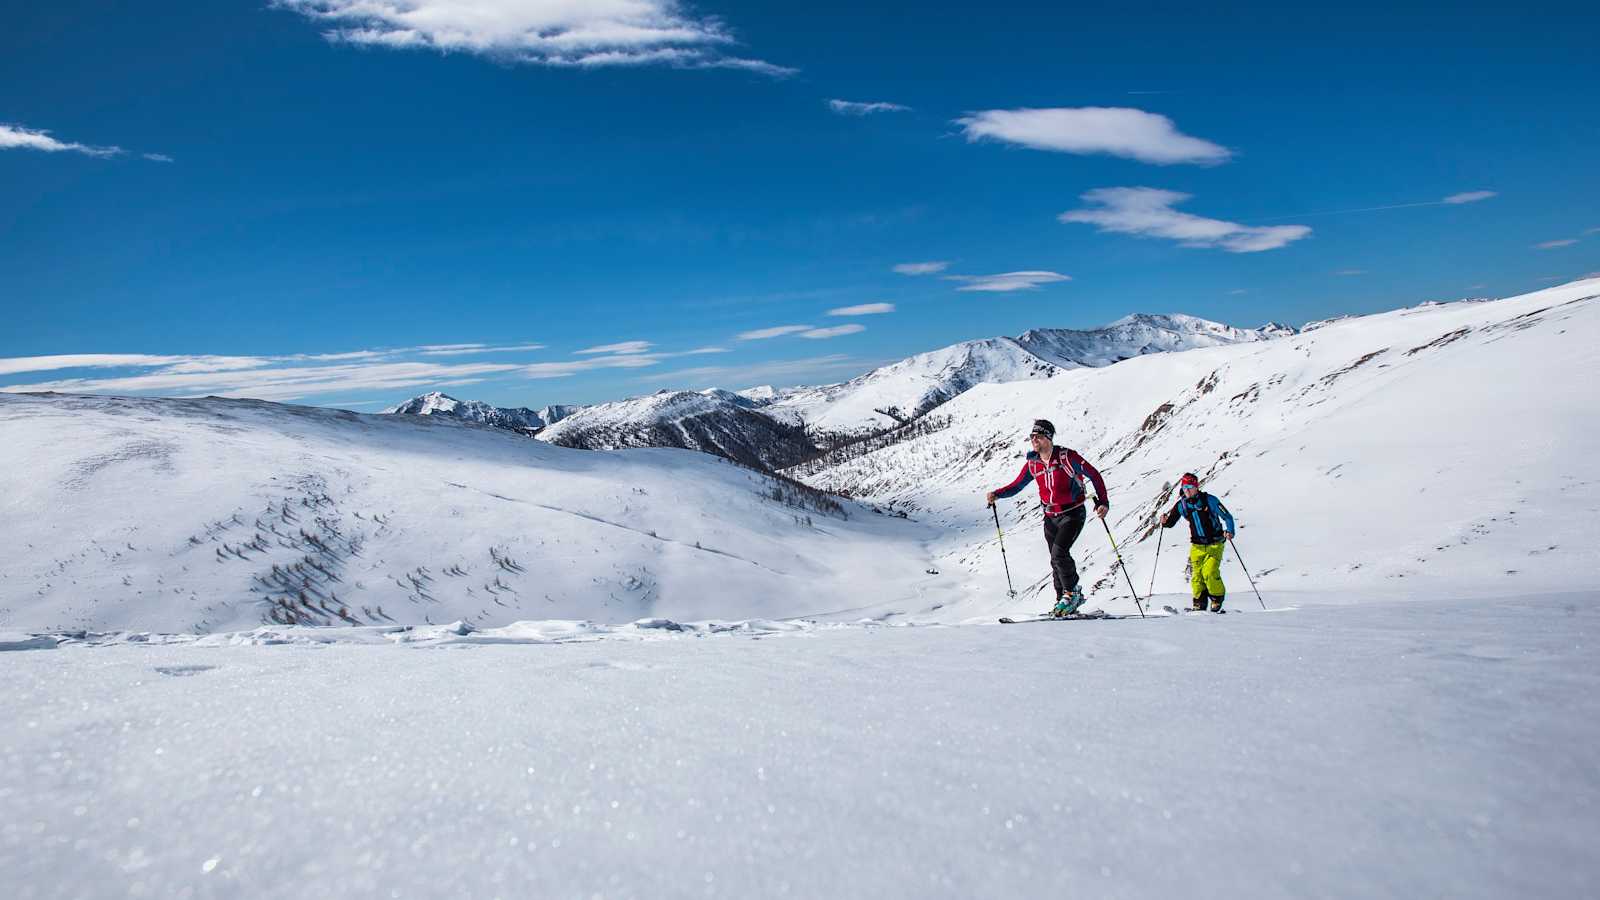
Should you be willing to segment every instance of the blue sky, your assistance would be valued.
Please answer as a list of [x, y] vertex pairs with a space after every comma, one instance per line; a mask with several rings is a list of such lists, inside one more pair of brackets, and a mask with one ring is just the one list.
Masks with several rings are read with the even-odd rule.
[[879, 363], [960, 340], [1045, 327], [1093, 327], [1133, 311], [1186, 312], [1243, 326], [1372, 311], [1433, 299], [1521, 293], [1600, 270], [1596, 12], [1578, 4], [1441, 11], [1436, 7], [1146, 4], [1131, 13], [1038, 6], [674, 3], [663, 0], [301, 0], [111, 5], [6, 3], [0, 45], [0, 387], [187, 395], [209, 393], [374, 408], [434, 388], [503, 405], [591, 402], [667, 388], [838, 381]]

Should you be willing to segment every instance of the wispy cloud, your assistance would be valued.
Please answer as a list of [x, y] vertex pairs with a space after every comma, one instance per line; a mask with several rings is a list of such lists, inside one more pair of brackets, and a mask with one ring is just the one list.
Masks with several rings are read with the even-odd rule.
[[719, 383], [730, 383], [744, 386], [799, 377], [814, 377], [837, 373], [855, 373], [870, 367], [869, 363], [841, 354], [736, 366], [703, 366], [649, 374], [634, 380], [662, 384], [688, 384], [708, 386]]
[[516, 352], [523, 352], [544, 349], [545, 345], [537, 343], [498, 346], [492, 345], [478, 344], [435, 345], [416, 348], [420, 355], [429, 356], [453, 356]]
[[151, 161], [165, 163], [173, 163], [175, 160], [170, 155], [158, 153], [141, 153], [142, 158]]
[[1367, 274], [1367, 270], [1352, 268], [1348, 268], [1334, 271], [1333, 274], [1339, 276], [1347, 276], [1345, 277], [1359, 276]]
[[1548, 250], [1570, 246], [1578, 243], [1578, 239], [1573, 238], [1567, 239], [1559, 239], [1547, 241], [1534, 245], [1536, 249]]
[[924, 262], [903, 263], [893, 266], [892, 270], [897, 273], [910, 276], [920, 276], [940, 273], [949, 267], [949, 261], [928, 261]]
[[1024, 290], [1035, 290], [1041, 285], [1071, 280], [1070, 276], [1050, 271], [1018, 271], [987, 275], [955, 275], [943, 276], [946, 280], [962, 282], [963, 286], [956, 289], [959, 291], [996, 292], [1008, 292]]
[[65, 354], [55, 355], [0, 359], [0, 375], [84, 368], [151, 367], [173, 365], [211, 357], [175, 356], [162, 356], [142, 354]]
[[1132, 108], [1087, 107], [1083, 108], [1030, 108], [976, 111], [956, 120], [969, 142], [994, 140], [1039, 150], [1081, 154], [1105, 154], [1159, 165], [1178, 164], [1221, 164], [1233, 155], [1227, 147], [1181, 133], [1168, 117]]
[[1369, 207], [1307, 212], [1284, 216], [1269, 217], [1260, 221], [1281, 221], [1285, 219], [1347, 214], [1438, 206], [1443, 205], [1459, 205], [1477, 202], [1498, 196], [1498, 192], [1485, 190], [1454, 194], [1438, 200], [1385, 205]]
[[853, 323], [843, 325], [813, 329], [799, 333], [800, 337], [808, 339], [826, 339], [858, 333], [866, 330], [865, 326]]
[[894, 312], [896, 308], [893, 303], [879, 302], [837, 308], [827, 311], [828, 316], [855, 316], [885, 314]]
[[473, 54], [500, 61], [556, 66], [598, 67], [659, 65], [693, 69], [723, 68], [749, 71], [781, 78], [797, 70], [761, 60], [729, 55], [726, 50], [737, 42], [720, 18], [693, 16], [679, 0], [398, 0], [273, 0], [273, 5], [300, 14], [326, 27], [323, 36], [329, 41], [393, 49], [420, 49]]
[[[674, 352], [649, 352], [650, 342], [631, 341], [582, 351], [586, 358], [545, 362], [512, 361], [453, 364], [436, 362], [429, 358], [544, 349], [542, 344], [496, 345], [477, 343], [427, 345], [387, 350], [364, 350], [333, 353], [254, 356], [121, 354], [71, 354], [0, 359], [0, 377], [25, 373], [70, 372], [74, 377], [0, 386], [0, 391], [45, 391], [243, 397], [267, 400], [290, 400], [335, 393], [473, 384], [490, 377], [541, 379], [563, 377], [596, 370], [650, 367], [670, 358], [727, 352], [725, 348], [709, 346]], [[125, 371], [102, 377], [89, 370], [121, 369]]]
[[1064, 223], [1094, 224], [1102, 231], [1176, 240], [1186, 247], [1217, 248], [1236, 253], [1256, 252], [1280, 248], [1309, 235], [1312, 229], [1304, 225], [1251, 226], [1179, 212], [1171, 207], [1190, 199], [1190, 194], [1144, 187], [1097, 188], [1081, 196], [1093, 207], [1061, 213], [1058, 219]]
[[642, 354], [648, 352], [653, 345], [651, 341], [637, 340], [631, 340], [622, 342], [598, 346], [575, 351], [577, 355], [598, 354], [616, 354], [625, 355]]
[[876, 113], [888, 112], [911, 111], [910, 107], [896, 103], [879, 101], [875, 102], [856, 102], [839, 99], [830, 99], [826, 103], [832, 111], [841, 115], [864, 116]]
[[1248, 293], [1248, 290], [1244, 289], [1234, 289], [1227, 292], [1230, 295], [1242, 295]]
[[758, 340], [764, 340], [811, 330], [815, 327], [811, 325], [783, 325], [743, 332], [737, 335], [737, 340], [743, 341]]
[[513, 372], [520, 367], [514, 364], [445, 365], [417, 362], [384, 362], [321, 366], [266, 366], [219, 372], [195, 372], [169, 367], [149, 373], [109, 378], [75, 378], [0, 387], [0, 391], [51, 391], [85, 393], [154, 393], [171, 396], [191, 396], [212, 395], [270, 400], [286, 400], [342, 391], [394, 389], [430, 384], [435, 385], [483, 375]]
[[95, 146], [74, 142], [62, 141], [51, 136], [50, 132], [28, 128], [18, 125], [0, 123], [0, 149], [28, 149], [45, 152], [72, 152], [94, 157], [105, 158], [120, 155], [125, 152], [122, 148], [114, 146]]
[[656, 365], [662, 358], [654, 355], [629, 354], [625, 355], [599, 356], [578, 360], [536, 363], [518, 368], [518, 374], [531, 379], [543, 379], [565, 377], [599, 369], [622, 368], [641, 368]]

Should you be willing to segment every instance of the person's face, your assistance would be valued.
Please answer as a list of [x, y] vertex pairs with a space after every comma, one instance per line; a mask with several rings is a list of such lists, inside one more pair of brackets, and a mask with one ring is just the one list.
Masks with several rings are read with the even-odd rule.
[[1050, 438], [1042, 434], [1032, 434], [1031, 441], [1033, 447], [1036, 452], [1043, 452], [1051, 447], [1052, 443]]
[[1184, 485], [1182, 489], [1183, 493], [1186, 498], [1192, 499], [1198, 494], [1198, 487], [1195, 485]]

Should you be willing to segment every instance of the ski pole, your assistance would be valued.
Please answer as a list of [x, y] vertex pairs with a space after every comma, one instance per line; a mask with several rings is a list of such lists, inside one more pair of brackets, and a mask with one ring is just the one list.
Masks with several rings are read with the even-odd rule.
[[1114, 552], [1128, 582], [1141, 618], [1145, 618], [1144, 610], [1132, 582], [1131, 577], [1110, 530], [1102, 516], [1100, 520], [1106, 532]]
[[1231, 536], [1228, 541], [1234, 552], [1236, 557], [1240, 562], [1251, 585], [1264, 611], [1268, 610], [1249, 572], [1248, 568], [1244, 562], [1235, 545]]
[[1012, 582], [1003, 542], [1003, 534], [998, 517], [997, 507], [991, 503], [990, 508], [994, 515], [998, 538], [1008, 585], [1008, 597], [1015, 598], [1016, 594]]
[[1153, 597], [1153, 590], [1159, 563], [1159, 554], [1161, 547], [1162, 537], [1166, 528], [1162, 528], [1157, 531], [1158, 536], [1158, 540], [1155, 557], [1155, 562], [1153, 566], [1150, 591], [1147, 593], [1147, 597]]

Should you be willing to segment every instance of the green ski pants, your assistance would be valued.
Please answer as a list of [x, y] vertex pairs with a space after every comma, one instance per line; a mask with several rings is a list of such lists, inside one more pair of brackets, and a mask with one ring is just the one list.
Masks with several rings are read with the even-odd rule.
[[1203, 545], [1191, 544], [1189, 558], [1192, 574], [1191, 580], [1193, 596], [1197, 599], [1207, 594], [1216, 598], [1225, 597], [1226, 589], [1220, 573], [1225, 546], [1223, 542]]

